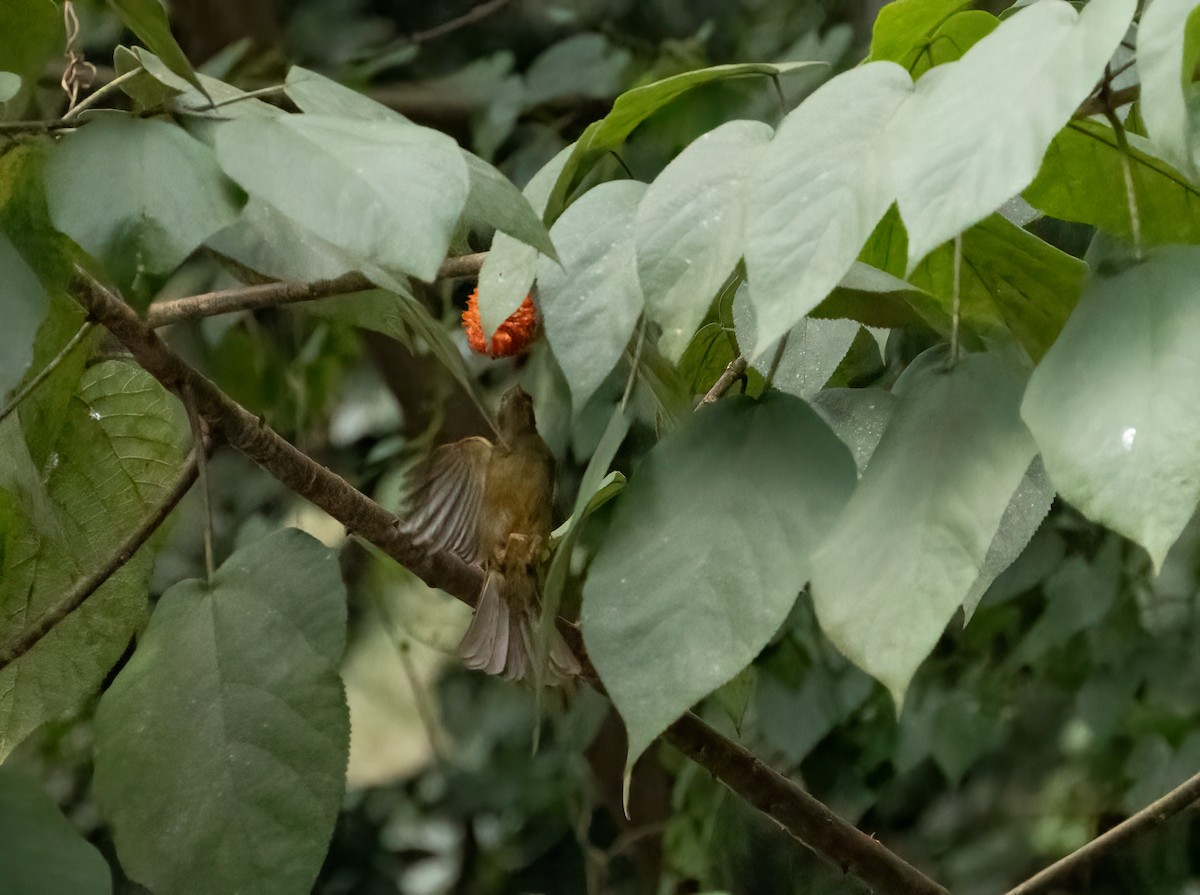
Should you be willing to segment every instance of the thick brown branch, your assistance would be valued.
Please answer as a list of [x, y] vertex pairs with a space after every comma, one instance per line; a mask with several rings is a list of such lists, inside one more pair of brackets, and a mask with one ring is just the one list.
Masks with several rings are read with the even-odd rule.
[[[472, 605], [482, 584], [480, 570], [444, 553], [429, 554], [414, 547], [401, 530], [397, 518], [341, 478], [302, 453], [176, 356], [124, 302], [79, 268], [73, 289], [94, 320], [106, 326], [148, 372], [177, 394], [190, 390], [198, 413], [206, 420], [213, 433], [236, 447], [297, 494], [311, 501], [344, 524], [348, 531], [371, 542], [427, 582]], [[883, 892], [944, 894], [944, 890], [874, 840], [845, 823], [802, 789], [759, 762], [751, 753], [689, 715], [670, 728], [668, 739], [737, 793], [774, 819], [788, 832], [848, 872], [854, 873]]]
[[36, 620], [0, 649], [0, 670], [28, 652], [58, 624], [79, 607], [113, 575], [129, 561], [163, 523], [196, 480], [198, 465], [197, 450], [193, 449], [186, 461], [181, 474], [164, 498], [122, 542], [105, 565], [93, 571], [79, 581], [56, 603], [43, 612]]
[[851, 873], [881, 893], [889, 895], [948, 895], [947, 890], [904, 861], [873, 838], [846, 822], [795, 783], [771, 769], [741, 745], [727, 739], [690, 712], [667, 729], [665, 739], [748, 802], [774, 820], [795, 837], [847, 873]]
[[1079, 106], [1072, 117], [1079, 119], [1086, 118], [1099, 114], [1104, 114], [1107, 108], [1116, 108], [1136, 101], [1140, 93], [1140, 84], [1113, 91], [1107, 95], [1107, 103], [1104, 94], [1091, 97]]
[[1028, 895], [1065, 889], [1067, 883], [1103, 856], [1123, 845], [1136, 836], [1164, 823], [1172, 817], [1200, 800], [1200, 772], [1169, 793], [1074, 852], [1058, 861], [1009, 891], [1006, 895]]
[[[275, 282], [196, 295], [154, 304], [148, 311], [147, 320], [152, 329], [180, 321], [205, 317], [244, 310], [250, 310], [308, 301], [378, 288], [361, 273], [354, 272], [334, 279], [307, 283]], [[442, 279], [477, 276], [487, 253], [477, 253], [445, 259], [436, 276]]]

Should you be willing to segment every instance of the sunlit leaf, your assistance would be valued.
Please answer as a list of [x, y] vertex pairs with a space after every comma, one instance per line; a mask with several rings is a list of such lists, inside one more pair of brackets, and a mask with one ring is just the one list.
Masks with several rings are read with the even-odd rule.
[[1112, 276], [1094, 275], [1077, 309], [1031, 379], [1022, 412], [1042, 451], [1049, 476], [1060, 494], [1094, 520], [1144, 545], [1157, 567], [1190, 518], [1200, 498], [1200, 421], [1190, 409], [1197, 399], [1195, 371], [1200, 364], [1200, 304], [1197, 299], [1200, 276], [1200, 248], [1166, 247]]
[[310, 890], [321, 864], [341, 801], [348, 750], [348, 713], [337, 669], [345, 644], [346, 616], [345, 593], [335, 555], [309, 536], [290, 528], [256, 542], [232, 555], [214, 575], [211, 586], [197, 580], [177, 584], [162, 596], [134, 654], [102, 698], [96, 715], [96, 790], [99, 806], [109, 820], [124, 871], [158, 893], [292, 893]]
[[668, 359], [679, 360], [717, 293], [743, 254], [746, 210], [743, 198], [744, 181], [756, 165], [763, 146], [771, 139], [772, 128], [760, 122], [733, 120], [698, 138], [668, 165], [650, 185], [638, 207], [635, 235], [639, 277], [645, 297], [647, 315], [662, 326], [663, 333], [657, 345]]
[[892, 391], [898, 398], [889, 423], [853, 497], [813, 559], [812, 597], [822, 629], [847, 657], [886, 685], [899, 705], [915, 670], [929, 653], [980, 574], [1004, 514], [1037, 449], [1018, 412], [1024, 376], [996, 354], [969, 354], [947, 371], [945, 349], [935, 347], [921, 356], [907, 369]]
[[641, 183], [627, 180], [601, 184], [583, 195], [555, 224], [551, 231], [562, 265], [542, 256], [538, 263], [538, 305], [544, 323], [547, 339], [569, 384], [576, 413], [581, 409], [620, 359], [633, 332], [644, 303], [637, 275], [633, 233], [637, 204], [647, 187]]
[[929, 51], [933, 35], [942, 24], [957, 11], [968, 4], [971, 0], [895, 0], [881, 8], [874, 22], [868, 59], [875, 61], [890, 61], [898, 63], [907, 69], [912, 69], [915, 61], [923, 53]]
[[856, 473], [848, 452], [813, 411], [793, 396], [772, 392], [759, 401], [734, 396], [696, 414], [650, 451], [617, 502], [611, 529], [592, 565], [585, 585], [581, 619], [587, 651], [628, 727], [630, 765], [657, 735], [694, 703], [741, 672], [775, 634], [809, 576], [811, 554], [843, 507], [852, 490]]
[[[1024, 193], [1029, 202], [1038, 209], [1060, 219], [1090, 224], [1113, 234], [1130, 238], [1132, 230], [1123, 166], [1123, 154], [1114, 131], [1107, 124], [1088, 120], [1072, 122], [1051, 144], [1037, 178]], [[1127, 132], [1128, 154], [1143, 244], [1148, 246], [1175, 243], [1200, 243], [1200, 188], [1168, 163], [1154, 155], [1148, 140]]]
[[910, 65], [906, 65], [915, 80], [931, 68], [959, 59], [970, 47], [989, 34], [998, 26], [999, 20], [991, 13], [981, 10], [974, 9], [957, 12], [941, 23]]

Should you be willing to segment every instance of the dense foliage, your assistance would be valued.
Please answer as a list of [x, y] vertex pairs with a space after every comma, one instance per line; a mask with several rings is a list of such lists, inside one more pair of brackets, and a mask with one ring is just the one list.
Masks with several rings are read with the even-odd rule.
[[[198, 57], [213, 35], [171, 28], [159, 0], [6, 0], [0, 18], [0, 890], [17, 893], [868, 892], [756, 811], [754, 792], [712, 779], [712, 755], [663, 742], [689, 709], [735, 741], [955, 893], [998, 892], [1079, 848], [1200, 770], [1200, 416], [1195, 375], [1200, 366], [1200, 6], [1190, 0], [1022, 1], [996, 15], [965, 0], [892, 0], [864, 30], [853, 9], [776, 3], [488, 3], [447, 24], [406, 4], [318, 0], [274, 6], [273, 31]], [[557, 529], [542, 583], [547, 625], [575, 621], [599, 682], [539, 691], [465, 673], [453, 657], [471, 610], [416, 578], [456, 587], [406, 556], [371, 513], [402, 512], [409, 481], [435, 442], [483, 432], [500, 392], [517, 382], [533, 395], [540, 431], [558, 459]], [[1074, 883], [1091, 892], [1195, 892], [1200, 827], [1184, 815], [1091, 860]], [[522, 357], [495, 360], [470, 352], [459, 318], [473, 280], [483, 343], [533, 294], [541, 336]], [[141, 317], [120, 322], [95, 296], [117, 294]], [[321, 478], [305, 455], [338, 472], [364, 494]], [[276, 431], [300, 450], [270, 448]]]

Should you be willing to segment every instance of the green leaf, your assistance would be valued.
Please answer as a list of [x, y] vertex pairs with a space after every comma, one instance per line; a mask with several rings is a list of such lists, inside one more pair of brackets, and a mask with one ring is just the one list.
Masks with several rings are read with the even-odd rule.
[[[782, 355], [778, 355], [780, 345], [778, 340], [767, 348], [753, 366], [766, 377], [779, 356], [773, 385], [780, 390], [808, 400], [824, 387], [849, 350], [860, 329], [857, 321], [842, 319], [816, 319], [804, 318], [787, 333]], [[756, 345], [756, 326], [749, 286], [744, 282], [738, 289], [733, 302], [733, 314], [739, 345]]]
[[1197, 398], [1195, 370], [1200, 361], [1200, 305], [1197, 301], [1197, 284], [1200, 280], [1200, 247], [1165, 247], [1112, 276], [1094, 276], [1062, 334], [1034, 372], [1021, 410], [1043, 453], [1047, 471], [1059, 493], [1089, 517], [1145, 546], [1158, 568], [1200, 500], [1200, 421], [1190, 409]]
[[263, 199], [304, 228], [367, 264], [431, 281], [442, 262], [468, 194], [468, 172], [457, 145], [446, 135], [398, 121], [373, 121], [321, 115], [302, 114], [273, 117], [246, 117], [219, 125], [216, 134], [217, 158], [223, 169], [249, 193]]
[[1000, 21], [995, 16], [982, 10], [969, 10], [955, 13], [940, 25], [912, 63], [905, 66], [915, 80], [932, 68], [961, 58], [968, 49], [995, 30]]
[[850, 497], [856, 475], [849, 454], [812, 410], [792, 396], [772, 392], [759, 401], [733, 396], [695, 415], [649, 452], [618, 501], [610, 532], [598, 551], [585, 584], [581, 621], [588, 652], [626, 724], [629, 736], [629, 767], [657, 735], [699, 700], [734, 677], [758, 654], [782, 624], [809, 576], [811, 554]]
[[894, 387], [897, 402], [889, 424], [850, 503], [814, 557], [813, 598], [821, 628], [846, 656], [889, 688], [899, 707], [914, 671], [931, 650], [979, 576], [1006, 509], [1036, 453], [1036, 446], [1017, 414], [1025, 377], [997, 355], [969, 354], [947, 371], [945, 349], [933, 348], [914, 361]]
[[[511, 182], [493, 166], [472, 153], [462, 150], [469, 178], [469, 191], [462, 217], [471, 228], [491, 227], [501, 231], [553, 257], [557, 257], [552, 243], [540, 217]], [[421, 129], [398, 113], [360, 93], [300, 67], [292, 66], [287, 77], [287, 94], [306, 114], [340, 116], [393, 123], [404, 122], [414, 128]]]
[[712, 130], [693, 142], [656, 177], [638, 206], [635, 235], [639, 278], [645, 297], [647, 315], [663, 327], [658, 347], [671, 361], [679, 360], [716, 295], [743, 254], [746, 210], [743, 200], [743, 185], [773, 132], [768, 125], [755, 121], [731, 121]]
[[118, 46], [114, 52], [114, 67], [118, 76], [126, 75], [139, 69], [143, 69], [120, 84], [122, 91], [135, 100], [141, 110], [159, 109], [184, 92], [194, 90], [187, 80], [175, 74], [155, 55], [142, 47]]
[[701, 327], [684, 352], [677, 365], [679, 372], [693, 395], [706, 393], [738, 354], [732, 331], [718, 323], [714, 322]]
[[[1122, 154], [1114, 131], [1106, 124], [1089, 120], [1072, 122], [1051, 144], [1037, 178], [1024, 193], [1028, 201], [1042, 212], [1064, 220], [1090, 224], [1116, 235], [1131, 238], [1132, 232], [1122, 161]], [[1147, 246], [1175, 243], [1200, 243], [1200, 189], [1167, 163], [1154, 155], [1147, 140], [1127, 131], [1128, 155], [1138, 208], [1141, 240]]]
[[[180, 405], [146, 372], [124, 361], [105, 361], [89, 368], [71, 401], [51, 453], [41, 468], [34, 465], [12, 417], [0, 427], [0, 488], [7, 491], [21, 520], [16, 541], [10, 540], [0, 581], [0, 642], [8, 642], [61, 597], [79, 577], [107, 563], [128, 530], [154, 512], [179, 476], [187, 427]], [[123, 568], [22, 657], [0, 671], [0, 760], [37, 725], [70, 709], [93, 692], [124, 649], [144, 612], [154, 547], [143, 547]]]
[[596, 161], [620, 146], [636, 127], [664, 106], [691, 89], [725, 79], [758, 76], [776, 77], [782, 74], [820, 63], [798, 62], [779, 64], [751, 63], [720, 65], [681, 74], [632, 89], [618, 96], [610, 112], [602, 119], [589, 125], [577, 141], [555, 184], [547, 203], [544, 218], [550, 224], [562, 213], [570, 196]]
[[947, 19], [964, 6], [969, 4], [972, 0], [894, 0], [880, 9], [873, 26], [868, 61], [893, 61], [911, 70], [919, 55], [929, 50], [933, 42], [932, 35]]
[[623, 355], [642, 310], [643, 299], [637, 277], [633, 236], [636, 207], [646, 188], [642, 183], [626, 180], [601, 184], [584, 195], [556, 222], [550, 233], [559, 250], [561, 265], [543, 256], [538, 263], [538, 304], [550, 346], [570, 386], [574, 408], [577, 414]]
[[937, 246], [984, 218], [1032, 182], [1051, 141], [1093, 89], [1125, 33], [1136, 8], [1136, 0], [1094, 0], [1080, 13], [1063, 0], [1035, 3], [1003, 21], [992, 33], [974, 45], [960, 60], [937, 67], [922, 77], [891, 130], [890, 176], [909, 236], [908, 271]]
[[925, 324], [924, 318], [914, 309], [925, 309], [938, 302], [934, 297], [920, 288], [883, 270], [860, 262], [855, 262], [831, 293], [809, 313], [809, 317], [825, 319], [849, 318], [869, 326], [888, 328]]
[[5, 235], [0, 231], [0, 269], [5, 272], [0, 281], [0, 305], [5, 311], [5, 324], [0, 335], [0, 407], [6, 397], [22, 379], [32, 359], [34, 338], [49, 306], [48, 297], [40, 281]]
[[[965, 232], [962, 237], [963, 261], [960, 272], [960, 321], [984, 338], [1005, 340], [1011, 332], [1033, 359], [1040, 359], [1061, 331], [1079, 297], [1088, 265], [996, 215], [991, 216]], [[946, 245], [930, 254], [910, 276], [910, 282], [924, 291], [908, 294], [909, 300], [929, 322], [949, 321], [952, 304], [954, 274], [953, 245]], [[928, 295], [937, 296], [934, 305], [927, 302]]]
[[130, 876], [158, 893], [297, 893], [312, 888], [332, 832], [343, 791], [348, 748], [348, 713], [337, 669], [345, 644], [346, 620], [345, 593], [335, 555], [309, 536], [288, 528], [237, 551], [216, 573], [210, 587], [198, 579], [177, 584], [162, 596], [135, 653], [100, 701], [96, 717], [96, 795], [102, 811], [110, 821], [121, 865]]
[[22, 79], [19, 75], [12, 72], [4, 71], [0, 71], [0, 103], [7, 103], [17, 96], [22, 86]]
[[1031, 663], [1048, 651], [1066, 642], [1070, 637], [1095, 625], [1108, 613], [1117, 600], [1120, 581], [1120, 544], [1114, 540], [1108, 543], [1095, 560], [1090, 562], [1078, 556], [1067, 557], [1043, 585], [1046, 601], [1046, 609], [1021, 640], [1014, 652], [1014, 660], [1020, 663]]
[[112, 888], [111, 872], [101, 853], [74, 829], [56, 805], [37, 782], [24, 776], [12, 768], [0, 767], [0, 871], [3, 875], [5, 895], [110, 895]]
[[865, 470], [889, 423], [896, 401], [893, 393], [877, 388], [828, 388], [820, 391], [811, 399], [811, 405], [850, 450], [860, 474]]
[[[496, 234], [480, 272], [477, 288], [477, 299], [481, 323], [486, 339], [519, 307], [532, 288], [537, 273], [538, 251], [532, 244], [527, 244], [501, 232]], [[540, 215], [544, 211], [549, 194], [572, 151], [572, 147], [568, 146], [559, 152], [534, 175], [522, 193], [530, 206]]]
[[911, 94], [912, 84], [907, 73], [892, 63], [873, 63], [851, 70], [828, 81], [785, 118], [763, 153], [748, 188], [745, 257], [757, 325], [757, 343], [741, 345], [747, 357], [755, 360], [831, 292], [853, 264], [864, 244], [895, 198], [883, 160], [896, 150], [886, 135], [890, 119]]
[[1137, 33], [1137, 67], [1140, 80], [1139, 110], [1147, 132], [1161, 155], [1177, 168], [1195, 177], [1200, 170], [1200, 88], [1194, 81], [1197, 64], [1200, 60], [1200, 18], [1197, 0], [1156, 0], [1148, 5], [1139, 23]]
[[[54, 225], [104, 264], [123, 286], [141, 287], [144, 274], [169, 274], [211, 234], [233, 222], [241, 205], [231, 184], [222, 175], [210, 150], [179, 128], [163, 121], [109, 114], [64, 137], [47, 159], [45, 174], [46, 198]], [[104, 177], [96, 177], [95, 159], [105, 158]]]
[[9, 104], [0, 111], [0, 120], [22, 117], [34, 92], [38, 79], [52, 60], [61, 56], [63, 49], [63, 23], [62, 14], [52, 0], [5, 0], [0, 6], [0, 60], [5, 70], [21, 78], [20, 91], [3, 101]]
[[165, 10], [158, 0], [108, 0], [124, 23], [171, 71], [185, 79], [207, 98], [208, 94], [188, 60], [171, 33]]

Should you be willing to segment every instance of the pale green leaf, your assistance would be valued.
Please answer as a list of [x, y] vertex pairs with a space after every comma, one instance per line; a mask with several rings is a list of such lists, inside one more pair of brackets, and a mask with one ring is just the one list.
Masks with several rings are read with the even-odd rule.
[[896, 399], [892, 393], [878, 388], [830, 388], [819, 391], [811, 400], [812, 406], [850, 450], [855, 460], [860, 476], [866, 468], [887, 427], [893, 411]]
[[550, 346], [570, 386], [574, 408], [577, 414], [620, 359], [641, 315], [643, 300], [637, 276], [633, 231], [637, 204], [647, 187], [640, 182], [624, 180], [600, 184], [574, 203], [553, 226], [551, 235], [559, 251], [561, 264], [543, 256], [538, 260], [538, 304]]
[[1198, 398], [1196, 370], [1200, 367], [1200, 247], [1165, 247], [1112, 276], [1095, 275], [1061, 335], [1034, 373], [1021, 411], [1042, 450], [1049, 476], [1060, 494], [1088, 516], [1145, 546], [1157, 568], [1190, 518], [1200, 498], [1200, 420], [1191, 409]]
[[666, 357], [676, 362], [686, 348], [720, 287], [725, 283], [743, 253], [746, 213], [743, 192], [745, 179], [754, 170], [763, 147], [773, 135], [770, 126], [757, 121], [732, 121], [720, 126], [696, 139], [656, 177], [638, 206], [635, 235], [639, 277], [645, 297], [647, 315], [664, 329], [657, 345]]
[[[1143, 12], [1137, 31], [1137, 68], [1140, 79], [1139, 109], [1148, 134], [1161, 155], [1177, 168], [1196, 177], [1200, 161], [1200, 86], [1193, 82], [1200, 49], [1200, 17], [1196, 17], [1197, 0], [1154, 0]], [[1187, 52], [1190, 43], [1191, 57]]]
[[[77, 579], [111, 560], [111, 555], [127, 532], [156, 510], [180, 474], [187, 427], [180, 405], [146, 372], [127, 362], [107, 361], [88, 368], [69, 405], [51, 452], [40, 470], [29, 455], [13, 417], [0, 426], [0, 489], [6, 490], [21, 520], [16, 541], [9, 541], [0, 582], [0, 642], [8, 642], [62, 596]], [[0, 672], [0, 760], [37, 725], [70, 709], [95, 690], [113, 663], [119, 658], [144, 611], [154, 550], [152, 545], [144, 547], [85, 602], [26, 653]]]
[[883, 160], [896, 150], [887, 136], [888, 123], [911, 94], [912, 83], [907, 72], [893, 63], [881, 62], [857, 67], [827, 82], [785, 118], [761, 156], [748, 188], [745, 257], [757, 324], [757, 343], [741, 347], [748, 358], [761, 358], [766, 350], [831, 292], [851, 267], [875, 227], [893, 201], [894, 194]]
[[17, 96], [22, 86], [22, 80], [20, 75], [7, 71], [0, 71], [0, 103], [7, 103]]
[[560, 98], [577, 98], [610, 99], [618, 93], [625, 79], [632, 57], [630, 51], [613, 44], [605, 35], [586, 32], [572, 35], [552, 45], [532, 60], [525, 74], [524, 105], [529, 108]]
[[548, 198], [544, 219], [551, 223], [561, 214], [571, 194], [598, 159], [618, 148], [637, 126], [673, 100], [692, 89], [726, 79], [754, 76], [774, 77], [820, 63], [795, 62], [781, 64], [751, 63], [720, 65], [677, 75], [629, 90], [617, 97], [610, 112], [602, 119], [588, 126], [575, 144]]
[[959, 59], [926, 72], [892, 129], [888, 161], [900, 212], [909, 234], [908, 265], [909, 271], [933, 249], [984, 218], [1033, 181], [1047, 147], [1102, 76], [1107, 62], [1127, 31], [1137, 0], [1094, 0], [1080, 13], [1064, 0], [1042, 0], [1009, 17]]
[[[1047, 152], [1038, 176], [1024, 193], [1029, 202], [1044, 213], [1065, 220], [1090, 224], [1113, 234], [1130, 238], [1132, 229], [1123, 168], [1123, 153], [1113, 129], [1101, 121], [1074, 121], [1057, 136]], [[1148, 140], [1127, 132], [1128, 158], [1134, 186], [1142, 244], [1149, 246], [1176, 243], [1200, 243], [1200, 189], [1172, 166], [1154, 155]]]
[[207, 96], [205, 89], [182, 50], [171, 33], [165, 10], [159, 0], [108, 0], [127, 27], [173, 72], [186, 80]]
[[[784, 337], [786, 341], [779, 355], [780, 341], [770, 344], [752, 365], [765, 376], [775, 367], [774, 388], [807, 400], [824, 387], [849, 350], [860, 329], [858, 321], [843, 319], [812, 319], [802, 318]], [[751, 287], [745, 282], [739, 286], [733, 301], [733, 317], [739, 345], [756, 345], [756, 326]]]
[[1006, 509], [1037, 450], [1018, 413], [1025, 376], [997, 355], [971, 353], [947, 371], [945, 349], [933, 348], [914, 361], [894, 387], [897, 401], [887, 428], [850, 503], [813, 559], [812, 597], [822, 629], [847, 657], [887, 686], [899, 706], [917, 665], [927, 656], [980, 575]]
[[249, 116], [218, 125], [216, 136], [217, 158], [223, 169], [251, 195], [261, 198], [302, 227], [366, 264], [432, 281], [445, 255], [468, 193], [469, 177], [459, 148], [448, 136], [403, 122], [302, 114], [269, 118]]
[[5, 895], [109, 895], [112, 891], [112, 875], [101, 853], [74, 829], [53, 801], [36, 781], [21, 774], [14, 768], [0, 767], [0, 877]]
[[173, 586], [160, 600], [135, 653], [102, 698], [96, 716], [96, 797], [109, 820], [122, 866], [131, 877], [162, 895], [178, 893], [292, 893], [309, 891], [321, 865], [341, 802], [348, 751], [348, 712], [337, 670], [346, 640], [345, 592], [335, 555], [309, 536], [289, 528], [239, 550], [218, 569], [210, 586], [196, 579]]
[[[497, 233], [480, 271], [477, 298], [482, 328], [486, 339], [517, 309], [531, 290], [537, 273], [538, 253], [536, 248], [503, 233]], [[572, 152], [573, 144], [559, 152], [536, 173], [526, 186], [522, 193], [531, 207], [540, 214], [544, 212], [549, 193]]]
[[629, 736], [628, 764], [632, 764], [651, 741], [696, 702], [731, 679], [753, 660], [782, 624], [810, 574], [810, 556], [840, 512], [854, 487], [855, 471], [848, 452], [813, 411], [795, 397], [774, 392], [757, 401], [733, 396], [695, 415], [649, 452], [617, 502], [611, 529], [592, 564], [584, 590], [581, 621], [588, 652], [626, 724]]
[[405, 116], [358, 91], [300, 66], [293, 65], [289, 68], [285, 82], [285, 92], [302, 112], [314, 115], [337, 116], [367, 120], [411, 123]]
[[[163, 274], [172, 271], [211, 234], [233, 222], [241, 204], [232, 185], [223, 176], [210, 150], [180, 128], [162, 121], [114, 115], [106, 116], [64, 137], [50, 154], [45, 169], [46, 198], [54, 225], [104, 264], [125, 285], [139, 283], [144, 272]], [[96, 176], [96, 159], [104, 159], [103, 176]]]

